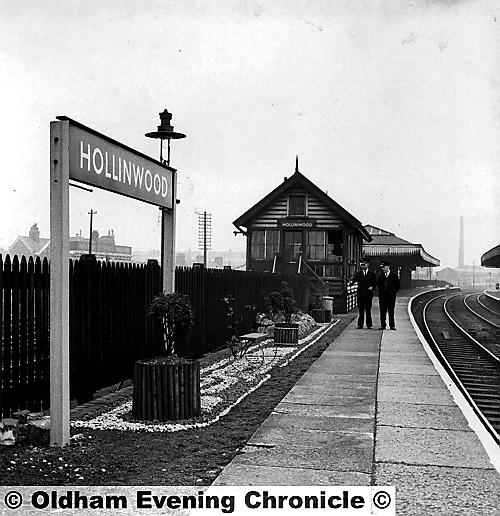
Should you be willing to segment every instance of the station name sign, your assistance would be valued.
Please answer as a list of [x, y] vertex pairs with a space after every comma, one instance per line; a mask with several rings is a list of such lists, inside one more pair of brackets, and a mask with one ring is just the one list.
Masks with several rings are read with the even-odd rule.
[[70, 179], [120, 194], [145, 202], [167, 208], [173, 208], [173, 195], [172, 191], [173, 177], [175, 170], [149, 157], [114, 140], [65, 117], [58, 117], [59, 121], [69, 120], [69, 175]]
[[316, 220], [310, 219], [278, 219], [278, 226], [282, 228], [287, 228], [291, 229], [296, 228], [312, 228], [316, 227]]

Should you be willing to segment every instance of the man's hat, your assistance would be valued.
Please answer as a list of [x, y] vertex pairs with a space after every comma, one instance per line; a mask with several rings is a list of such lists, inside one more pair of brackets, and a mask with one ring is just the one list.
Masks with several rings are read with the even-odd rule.
[[359, 263], [362, 264], [368, 264], [369, 262], [370, 261], [366, 258], [361, 258]]
[[380, 262], [381, 266], [390, 266], [391, 264], [390, 262], [386, 261], [382, 261]]

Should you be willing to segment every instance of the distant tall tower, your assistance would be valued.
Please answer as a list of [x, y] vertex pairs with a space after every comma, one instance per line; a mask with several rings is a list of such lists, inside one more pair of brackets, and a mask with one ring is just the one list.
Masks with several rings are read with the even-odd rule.
[[464, 229], [463, 216], [461, 216], [460, 219], [460, 226], [459, 241], [458, 262], [458, 268], [464, 268]]

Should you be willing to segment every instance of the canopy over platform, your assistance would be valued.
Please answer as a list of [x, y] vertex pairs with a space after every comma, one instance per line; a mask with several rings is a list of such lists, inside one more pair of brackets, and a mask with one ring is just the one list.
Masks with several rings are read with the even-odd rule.
[[498, 268], [500, 267], [500, 245], [497, 246], [484, 253], [481, 258], [481, 265], [485, 267]]
[[369, 225], [365, 225], [364, 228], [372, 238], [372, 242], [363, 242], [363, 252], [365, 257], [371, 260], [384, 261], [390, 262], [393, 266], [398, 267], [412, 268], [417, 267], [434, 267], [440, 265], [440, 260], [432, 256], [425, 251], [421, 244], [415, 244], [407, 241], [386, 230]]

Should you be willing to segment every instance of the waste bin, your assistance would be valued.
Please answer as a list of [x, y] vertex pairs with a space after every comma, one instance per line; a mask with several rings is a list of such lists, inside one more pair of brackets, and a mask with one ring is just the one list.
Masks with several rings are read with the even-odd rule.
[[332, 296], [323, 296], [322, 299], [323, 308], [329, 310], [333, 315], [334, 301], [334, 300]]

